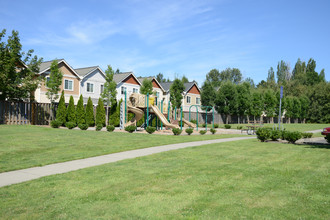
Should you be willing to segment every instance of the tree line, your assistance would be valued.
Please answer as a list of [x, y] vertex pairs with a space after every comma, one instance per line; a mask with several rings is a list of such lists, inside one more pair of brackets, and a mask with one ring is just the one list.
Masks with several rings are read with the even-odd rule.
[[265, 116], [268, 122], [273, 122], [275, 117], [278, 117], [279, 111], [280, 87], [283, 86], [284, 94], [282, 101], [281, 113], [284, 113], [284, 117], [287, 122], [293, 122], [330, 123], [330, 83], [325, 80], [325, 70], [321, 69], [320, 73], [316, 72], [316, 61], [311, 58], [307, 63], [298, 59], [292, 71], [291, 72], [289, 64], [283, 61], [278, 62], [276, 74], [272, 66], [269, 70], [267, 79], [260, 82], [259, 84], [255, 85], [252, 79], [248, 78], [243, 80], [240, 70], [235, 68], [231, 68], [221, 71], [213, 69], [206, 75], [206, 79], [202, 86], [201, 101], [203, 105], [212, 105], [220, 113], [226, 115], [226, 123], [228, 123], [230, 116], [237, 116], [239, 122], [247, 120], [251, 117], [255, 120], [260, 120], [260, 116]]

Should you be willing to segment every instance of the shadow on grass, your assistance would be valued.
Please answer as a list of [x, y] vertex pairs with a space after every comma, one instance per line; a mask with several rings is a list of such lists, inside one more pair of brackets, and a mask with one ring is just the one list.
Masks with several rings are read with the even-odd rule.
[[304, 144], [305, 146], [305, 148], [317, 148], [326, 149], [330, 149], [330, 144], [324, 143], [314, 143], [316, 144], [312, 143], [307, 143], [309, 144]]

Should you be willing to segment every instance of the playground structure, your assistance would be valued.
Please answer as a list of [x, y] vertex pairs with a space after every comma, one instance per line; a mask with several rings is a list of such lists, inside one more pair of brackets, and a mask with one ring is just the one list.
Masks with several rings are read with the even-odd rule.
[[[167, 106], [162, 102], [157, 102], [156, 96], [147, 94], [148, 95], [137, 94], [139, 93], [132, 93], [127, 99], [127, 95], [125, 92], [125, 99], [122, 103], [120, 109], [120, 125], [121, 129], [127, 126], [133, 125], [136, 126], [138, 121], [145, 116], [144, 128], [149, 127], [149, 122], [152, 118], [151, 115], [156, 115], [156, 127], [160, 127], [161, 130], [163, 130], [163, 126], [166, 128], [181, 128], [182, 131], [183, 123], [190, 127], [198, 129], [198, 115], [197, 118], [197, 125], [191, 122], [190, 121], [190, 113], [191, 107], [189, 110], [189, 121], [183, 118], [183, 112], [181, 106], [180, 113], [180, 119], [178, 124], [177, 115], [177, 108], [172, 109], [172, 112], [174, 109], [174, 113], [171, 114], [171, 103], [169, 101]], [[128, 120], [128, 113], [134, 113], [134, 117], [130, 120]], [[207, 106], [207, 108], [213, 108], [213, 129], [214, 127], [214, 111], [213, 107]], [[198, 105], [192, 105], [196, 107], [198, 113]], [[158, 120], [160, 120], [160, 126], [159, 126]], [[206, 122], [207, 120], [207, 113], [206, 115]], [[205, 128], [207, 131], [207, 126]]]

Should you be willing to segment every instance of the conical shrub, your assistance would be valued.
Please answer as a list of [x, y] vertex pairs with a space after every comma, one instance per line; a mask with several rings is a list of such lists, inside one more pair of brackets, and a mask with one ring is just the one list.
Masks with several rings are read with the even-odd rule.
[[95, 125], [94, 112], [93, 104], [91, 98], [89, 97], [86, 108], [86, 124], [88, 124], [88, 126], [93, 127]]
[[98, 104], [96, 110], [96, 125], [103, 124], [101, 125], [105, 126], [105, 113], [104, 104], [101, 98], [99, 98]]
[[81, 94], [79, 100], [77, 104], [76, 111], [77, 125], [81, 124], [85, 124], [86, 120], [85, 121], [86, 115], [83, 103], [83, 97]]
[[57, 119], [60, 123], [60, 125], [63, 125], [66, 121], [66, 108], [65, 103], [64, 92], [63, 90], [59, 101], [58, 107], [56, 113], [56, 121]]
[[73, 96], [71, 94], [70, 98], [69, 103], [67, 110], [67, 118], [66, 116], [67, 122], [70, 122], [74, 124], [75, 126], [77, 122], [76, 119], [76, 110], [75, 108]]

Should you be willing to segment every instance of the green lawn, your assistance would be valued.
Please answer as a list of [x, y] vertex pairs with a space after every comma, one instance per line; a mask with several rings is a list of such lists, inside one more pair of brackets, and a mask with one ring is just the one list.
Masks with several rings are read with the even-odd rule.
[[[322, 129], [326, 127], [330, 127], [330, 124], [289, 124], [283, 123], [285, 124], [281, 124], [281, 127], [285, 128], [286, 130], [293, 131], [298, 131], [302, 132], [316, 130]], [[236, 126], [243, 126], [243, 128], [247, 128], [245, 126], [248, 124], [231, 124], [232, 127], [230, 128], [235, 129], [238, 127]], [[264, 127], [271, 127], [271, 129], [274, 125], [275, 124], [263, 124]], [[224, 125], [220, 125], [221, 128], [224, 128]], [[277, 126], [279, 125], [277, 124], [275, 125]]]
[[32, 126], [0, 125], [0, 172], [14, 170], [60, 162], [84, 158], [118, 152], [136, 149], [169, 144], [194, 141], [232, 137], [241, 135], [209, 135], [187, 136], [136, 134], [123, 133], [117, 132], [103, 132], [60, 129], [56, 129], [45, 127]]
[[261, 143], [254, 139], [182, 149], [85, 169], [60, 175], [56, 175], [20, 184], [0, 188], [1, 219], [330, 219], [330, 181], [329, 174], [330, 166], [329, 148], [312, 146], [271, 143]]

